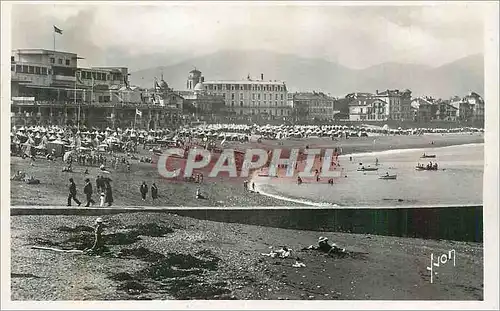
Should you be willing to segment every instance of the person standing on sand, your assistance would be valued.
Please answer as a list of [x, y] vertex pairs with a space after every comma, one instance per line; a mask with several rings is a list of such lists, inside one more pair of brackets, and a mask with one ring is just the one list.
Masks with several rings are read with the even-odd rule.
[[94, 204], [95, 202], [92, 198], [93, 188], [92, 190], [92, 185], [89, 178], [86, 178], [85, 181], [86, 183], [84, 187], [84, 193], [86, 196], [87, 203], [86, 203], [85, 207], [89, 207], [89, 206]]
[[102, 180], [100, 175], [98, 175], [96, 179], [96, 187], [98, 192], [101, 191], [102, 193], [103, 189], [104, 189]]
[[252, 190], [255, 191], [255, 184], [256, 183], [252, 182]]
[[151, 196], [153, 201], [157, 199], [158, 197], [158, 189], [155, 183], [153, 183], [151, 187]]
[[76, 197], [77, 190], [76, 189], [76, 185], [74, 182], [73, 178], [70, 178], [69, 181], [70, 182], [69, 187], [69, 193], [67, 201], [67, 206], [71, 206], [71, 200], [74, 200], [80, 207], [81, 203]]
[[140, 191], [142, 199], [142, 201], [145, 201], [146, 200], [146, 196], [148, 192], [148, 187], [145, 181], [144, 180], [140, 187]]
[[111, 206], [114, 200], [113, 201], [112, 189], [109, 180], [106, 180], [105, 185], [105, 203], [107, 203], [109, 208]]
[[89, 249], [86, 251], [90, 254], [98, 254], [102, 253], [104, 246], [102, 235], [104, 228], [103, 221], [100, 217], [96, 219], [95, 223], [96, 223], [94, 231], [95, 238], [93, 246]]

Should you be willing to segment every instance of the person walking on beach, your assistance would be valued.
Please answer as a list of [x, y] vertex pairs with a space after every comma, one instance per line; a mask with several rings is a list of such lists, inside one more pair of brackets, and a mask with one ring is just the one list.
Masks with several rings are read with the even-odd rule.
[[99, 191], [103, 192], [104, 188], [104, 184], [102, 179], [100, 175], [98, 175], [96, 179], [96, 185], [97, 191]]
[[104, 190], [101, 190], [100, 195], [100, 207], [104, 207], [105, 201], [105, 194]]
[[158, 197], [158, 188], [154, 182], [151, 187], [151, 196], [153, 201], [157, 199]]
[[76, 197], [77, 190], [76, 189], [76, 185], [74, 182], [73, 178], [70, 178], [69, 181], [70, 182], [69, 187], [69, 193], [67, 201], [67, 206], [71, 206], [71, 200], [74, 200], [80, 207], [81, 203]]
[[107, 179], [105, 182], [105, 203], [107, 203], [109, 208], [111, 206], [114, 200], [113, 201], [112, 189], [110, 183], [111, 182]]
[[140, 187], [140, 191], [142, 199], [142, 201], [145, 201], [146, 200], [146, 196], [148, 192], [148, 187], [145, 181], [143, 181], [142, 185]]
[[85, 207], [89, 207], [89, 206], [94, 204], [95, 202], [92, 198], [93, 191], [92, 186], [92, 185], [89, 178], [86, 178], [85, 181], [86, 183], [84, 187], [84, 193], [86, 196], [87, 203], [86, 203]]
[[256, 183], [252, 182], [252, 189], [255, 193], [255, 184]]

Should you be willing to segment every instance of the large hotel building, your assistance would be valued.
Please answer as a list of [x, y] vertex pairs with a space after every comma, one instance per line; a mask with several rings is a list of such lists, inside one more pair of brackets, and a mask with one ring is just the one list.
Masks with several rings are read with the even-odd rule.
[[195, 69], [190, 72], [186, 85], [188, 91], [200, 92], [208, 94], [222, 96], [227, 110], [237, 115], [257, 115], [273, 119], [291, 116], [291, 108], [287, 102], [287, 91], [286, 84], [281, 81], [265, 81], [262, 74], [259, 80], [254, 80], [249, 77], [245, 80], [206, 81], [199, 70]]
[[[182, 110], [183, 99], [166, 86], [162, 81], [154, 91], [130, 86], [128, 78], [128, 69], [123, 67], [102, 67], [78, 68], [78, 54], [41, 49], [19, 49], [11, 52], [11, 124], [16, 125], [73, 125], [80, 124], [99, 127], [129, 127], [136, 126], [144, 128], [156, 128], [174, 124], [180, 121]], [[136, 118], [136, 110], [141, 110], [141, 118]]]

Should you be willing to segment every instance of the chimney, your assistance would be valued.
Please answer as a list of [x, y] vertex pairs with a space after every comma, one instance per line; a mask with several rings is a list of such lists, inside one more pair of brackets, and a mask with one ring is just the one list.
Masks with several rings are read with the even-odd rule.
[[265, 74], [261, 73], [261, 81], [264, 81], [264, 75]]
[[377, 89], [376, 91], [376, 95], [378, 95], [379, 91]]

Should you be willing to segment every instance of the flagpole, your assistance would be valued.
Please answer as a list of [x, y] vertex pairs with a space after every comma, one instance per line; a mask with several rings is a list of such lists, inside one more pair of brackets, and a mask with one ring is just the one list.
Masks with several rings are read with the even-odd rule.
[[53, 50], [55, 53], [56, 47], [56, 43], [55, 40], [56, 42], [55, 35], [55, 30], [53, 30]]

